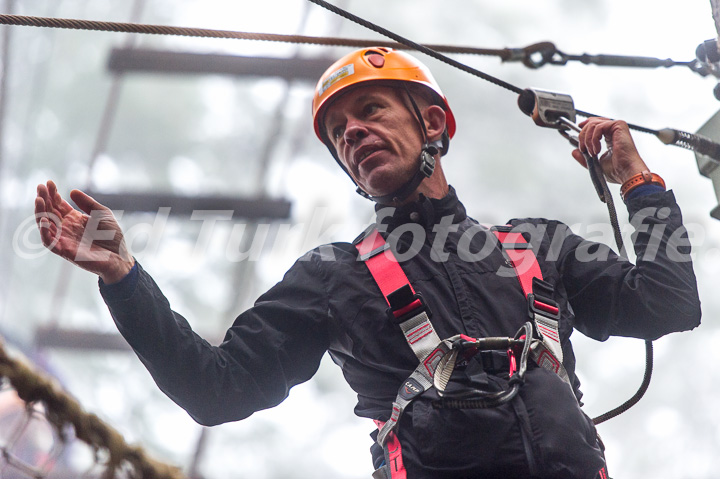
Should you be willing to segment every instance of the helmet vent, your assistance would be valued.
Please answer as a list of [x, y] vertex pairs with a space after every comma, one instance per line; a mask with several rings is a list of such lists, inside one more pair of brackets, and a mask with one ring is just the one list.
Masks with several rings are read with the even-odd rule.
[[367, 60], [373, 67], [378, 68], [382, 68], [385, 63], [385, 58], [382, 54], [375, 52], [369, 52], [365, 55]]

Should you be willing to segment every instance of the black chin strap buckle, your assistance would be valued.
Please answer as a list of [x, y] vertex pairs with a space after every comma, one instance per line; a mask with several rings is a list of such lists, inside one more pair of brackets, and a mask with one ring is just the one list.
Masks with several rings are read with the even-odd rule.
[[438, 149], [436, 147], [426, 144], [423, 147], [420, 157], [420, 171], [425, 177], [429, 178], [433, 174], [435, 167], [436, 161], [434, 156], [438, 153]]
[[420, 162], [418, 170], [414, 174], [407, 183], [391, 194], [379, 196], [372, 196], [368, 194], [359, 187], [357, 188], [356, 192], [366, 198], [381, 204], [393, 204], [403, 200], [413, 193], [424, 179], [430, 177], [433, 173], [436, 165], [436, 161], [434, 155], [437, 155], [439, 151], [436, 147], [427, 143], [424, 144], [419, 158]]

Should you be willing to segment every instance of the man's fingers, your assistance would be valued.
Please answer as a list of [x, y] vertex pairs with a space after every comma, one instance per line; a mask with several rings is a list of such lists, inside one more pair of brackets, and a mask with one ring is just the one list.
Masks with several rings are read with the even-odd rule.
[[41, 216], [38, 221], [38, 225], [42, 243], [45, 246], [52, 251], [57, 243], [58, 239], [58, 228], [51, 220], [44, 216]]
[[610, 138], [612, 135], [613, 121], [606, 118], [598, 117], [593, 117], [580, 124], [582, 130], [578, 136], [579, 147], [581, 151], [584, 151], [592, 155], [599, 155], [602, 150], [602, 144], [601, 142], [603, 138]]
[[42, 242], [45, 246], [49, 246], [52, 242], [53, 236], [50, 230], [50, 221], [45, 217], [40, 217], [38, 220], [38, 224], [39, 230], [41, 237]]
[[45, 203], [43, 199], [39, 196], [35, 198], [35, 217], [36, 221], [37, 222], [39, 227], [40, 218], [46, 215], [45, 208]]
[[57, 187], [55, 183], [51, 180], [47, 180], [47, 189], [49, 193], [50, 196], [53, 197], [57, 194]]
[[51, 179], [47, 183], [47, 187], [48, 193], [52, 201], [53, 206], [61, 216], [66, 215], [73, 211], [73, 207], [66, 201], [62, 197], [59, 193], [55, 184]]
[[[50, 180], [45, 184], [40, 184], [37, 188], [37, 197], [43, 200], [42, 206], [45, 213], [63, 216], [72, 211], [72, 207], [67, 202], [63, 200], [60, 194], [58, 193], [56, 185]], [[36, 206], [36, 214], [37, 210], [37, 203]]]
[[75, 189], [70, 192], [70, 197], [81, 210], [87, 214], [89, 214], [94, 210], [106, 210], [107, 208], [103, 205], [98, 202], [93, 198], [82, 191]]
[[50, 195], [46, 185], [40, 184], [37, 188], [37, 198], [43, 201], [39, 204], [36, 201], [36, 208], [39, 206], [42, 208], [42, 212], [47, 213], [52, 212], [52, 203], [50, 199]]
[[592, 134], [591, 141], [591, 145], [589, 149], [593, 155], [597, 155], [601, 152], [602, 146], [601, 141], [604, 136], [606, 136], [608, 128], [608, 123], [604, 123], [600, 125], [593, 129]]
[[595, 121], [590, 121], [588, 120], [585, 124], [578, 136], [579, 148], [581, 152], [586, 152], [592, 154], [593, 150], [593, 139], [597, 124]]
[[47, 185], [48, 196], [53, 205], [57, 210], [64, 214], [61, 207], [64, 200], [63, 200], [61, 196], [58, 192], [56, 184], [52, 180], [48, 180]]

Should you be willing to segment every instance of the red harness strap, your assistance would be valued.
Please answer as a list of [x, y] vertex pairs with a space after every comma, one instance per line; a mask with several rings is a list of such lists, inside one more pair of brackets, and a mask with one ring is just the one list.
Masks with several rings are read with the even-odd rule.
[[[405, 286], [409, 287], [412, 294], [416, 294], [408, 279], [392, 252], [386, 252], [388, 245], [376, 229], [371, 232], [356, 246], [361, 256], [360, 258], [364, 261], [389, 305], [390, 303], [388, 296]], [[398, 311], [392, 311], [397, 319], [417, 307], [421, 306], [421, 301], [417, 299]]]
[[[416, 297], [415, 292], [406, 275], [382, 236], [375, 228], [356, 246], [360, 255], [360, 260], [364, 261], [383, 295], [405, 336], [406, 340], [421, 363], [432, 361], [431, 348], [435, 348], [440, 341], [432, 326], [426, 313], [424, 305], [420, 299]], [[426, 376], [415, 372], [403, 385], [408, 391], [417, 390], [406, 398], [398, 397], [394, 403], [391, 417], [387, 422], [375, 421], [379, 429], [378, 442], [383, 448], [386, 465], [377, 470], [373, 477], [392, 479], [407, 479], [407, 473], [403, 463], [401, 444], [394, 430], [405, 406], [411, 401], [413, 397], [431, 386], [430, 373]], [[399, 307], [393, 304], [392, 295], [404, 289], [406, 290]]]
[[[536, 255], [522, 234], [518, 232], [506, 231], [501, 227], [494, 227], [493, 232], [501, 243], [513, 266], [516, 272], [523, 291], [526, 298], [533, 293], [533, 278], [543, 279], [542, 273]], [[555, 306], [543, 302], [535, 299], [535, 306], [541, 310], [554, 315], [559, 313], [559, 309]]]
[[563, 355], [559, 330], [559, 309], [548, 293], [542, 300], [534, 290], [534, 284], [545, 284], [544, 289], [551, 288], [549, 284], [543, 282], [543, 276], [536, 255], [521, 232], [512, 231], [511, 225], [491, 227], [491, 229], [500, 242], [516, 273], [524, 294], [528, 301], [529, 311], [537, 333], [542, 341], [542, 347], [535, 347], [532, 352], [533, 358], [538, 365], [555, 372], [569, 384], [567, 373], [562, 365]]
[[[403, 464], [401, 443], [393, 431], [388, 437], [386, 444], [384, 448], [386, 456], [386, 460], [390, 475], [389, 479], [407, 479], [407, 472]], [[379, 429], [382, 429], [385, 423], [381, 421], [374, 421]]]
[[542, 274], [536, 257], [533, 251], [522, 234], [518, 232], [504, 231], [495, 227], [493, 232], [502, 245], [516, 271], [523, 291], [526, 297], [533, 292], [532, 281], [534, 277], [542, 280]]

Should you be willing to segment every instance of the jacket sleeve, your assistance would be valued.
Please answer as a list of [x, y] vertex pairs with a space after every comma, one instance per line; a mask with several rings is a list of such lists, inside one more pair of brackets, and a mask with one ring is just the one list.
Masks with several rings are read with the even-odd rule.
[[237, 317], [220, 346], [213, 346], [195, 333], [185, 319], [171, 309], [169, 303], [149, 274], [139, 267], [136, 285], [118, 294], [111, 294], [101, 286], [103, 297], [119, 330], [148, 370], [161, 390], [188, 412], [193, 419], [206, 426], [242, 419], [256, 411], [277, 405], [286, 398], [291, 387], [309, 379], [316, 371], [329, 343], [330, 335], [327, 296], [317, 262], [313, 261], [310, 253], [295, 264], [280, 282], [259, 298], [254, 306]]
[[589, 241], [570, 233], [563, 242], [557, 266], [576, 317], [576, 328], [593, 339], [604, 340], [613, 335], [653, 340], [672, 332], [689, 330], [699, 325], [701, 313], [696, 281], [691, 260], [688, 233], [682, 222], [682, 215], [671, 191], [643, 196], [629, 200], [627, 204], [633, 229], [632, 245], [626, 244], [626, 248], [635, 247], [636, 265], [621, 258], [605, 245]]

